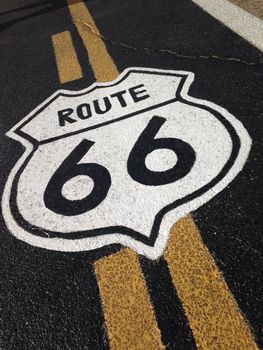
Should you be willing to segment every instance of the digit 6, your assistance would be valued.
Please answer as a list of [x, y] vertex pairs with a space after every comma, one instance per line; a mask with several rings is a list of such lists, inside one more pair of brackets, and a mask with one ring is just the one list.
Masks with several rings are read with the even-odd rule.
[[[195, 152], [189, 144], [177, 138], [160, 138], [156, 139], [154, 138], [166, 120], [165, 118], [154, 116], [139, 137], [130, 153], [127, 164], [128, 172], [133, 179], [134, 180], [139, 183], [150, 186], [157, 186], [172, 183], [180, 179], [189, 173], [196, 159]], [[159, 149], [170, 149], [177, 155], [177, 161], [173, 168], [163, 171], [153, 171], [148, 169], [145, 164], [146, 156], [153, 151]]]
[[[66, 216], [71, 216], [78, 215], [93, 209], [99, 205], [106, 197], [111, 185], [111, 178], [107, 169], [101, 165], [93, 163], [85, 163], [77, 164], [89, 150], [95, 142], [87, 140], [83, 140], [71, 153], [63, 162], [53, 175], [48, 184], [44, 193], [44, 202], [47, 208], [58, 214]], [[89, 176], [94, 181], [94, 186], [90, 194], [81, 200], [69, 200], [62, 196], [62, 186], [69, 180], [79, 175]]]

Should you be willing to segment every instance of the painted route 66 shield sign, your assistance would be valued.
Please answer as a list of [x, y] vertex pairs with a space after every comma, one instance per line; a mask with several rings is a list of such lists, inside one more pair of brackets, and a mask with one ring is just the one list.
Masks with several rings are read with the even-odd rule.
[[109, 244], [118, 243], [130, 247], [139, 253], [154, 259], [161, 255], [166, 245], [171, 227], [180, 218], [208, 201], [229, 184], [242, 168], [250, 151], [251, 139], [241, 123], [224, 109], [212, 103], [188, 96], [188, 89], [194, 78], [194, 74], [189, 72], [138, 68], [127, 69], [117, 80], [106, 84], [94, 84], [89, 88], [78, 92], [58, 91], [23, 120], [12, 128], [8, 136], [22, 143], [27, 150], [11, 171], [3, 194], [2, 207], [7, 227], [13, 235], [30, 244], [48, 249], [64, 251], [77, 251], [92, 250]]

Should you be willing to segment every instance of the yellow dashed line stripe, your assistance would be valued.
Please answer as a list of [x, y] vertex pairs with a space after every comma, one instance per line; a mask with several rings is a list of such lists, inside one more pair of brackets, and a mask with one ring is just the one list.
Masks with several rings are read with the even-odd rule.
[[61, 84], [82, 78], [82, 71], [80, 66], [78, 60], [70, 34], [68, 31], [65, 31], [52, 36], [52, 41], [55, 55], [56, 59], [57, 67]]
[[86, 48], [91, 66], [92, 66], [95, 77], [98, 82], [107, 82], [115, 79], [119, 74], [119, 73], [112, 59], [109, 55], [103, 41], [100, 36], [95, 24], [87, 8], [82, 1], [68, 0], [68, 6], [74, 23], [77, 29], [85, 47]]
[[108, 332], [111, 348], [113, 350], [126, 350], [130, 349], [143, 350], [153, 350], [164, 349], [160, 339], [160, 333], [150, 301], [145, 281], [138, 260], [137, 254], [126, 248], [117, 253], [99, 260], [95, 264], [95, 269], [101, 296], [104, 308], [105, 317], [108, 328]]
[[204, 350], [254, 350], [258, 349], [245, 320], [239, 310], [238, 306], [226, 284], [222, 275], [217, 267], [215, 262], [202, 240], [200, 234], [191, 217], [188, 216], [177, 223], [172, 229], [168, 246], [166, 250], [165, 257], [175, 286], [178, 294], [181, 300], [195, 338], [198, 348]]

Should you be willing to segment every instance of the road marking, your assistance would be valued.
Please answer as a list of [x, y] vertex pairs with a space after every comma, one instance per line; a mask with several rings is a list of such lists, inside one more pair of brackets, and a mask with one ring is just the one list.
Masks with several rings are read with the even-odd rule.
[[160, 333], [150, 301], [145, 281], [138, 260], [137, 254], [128, 249], [124, 249], [119, 252], [108, 257], [102, 258], [95, 263], [95, 269], [101, 296], [103, 302], [105, 317], [108, 328], [108, 332], [111, 348], [113, 350], [121, 350], [134, 349], [138, 350], [153, 349], [164, 349], [160, 339]]
[[222, 275], [217, 267], [215, 262], [202, 240], [199, 232], [191, 217], [189, 216], [176, 223], [172, 229], [168, 246], [165, 254], [165, 258], [168, 264], [171, 275], [184, 308], [196, 341], [197, 345], [200, 350], [256, 350], [258, 348], [248, 327], [244, 318], [240, 312], [238, 306], [226, 284]]
[[[108, 333], [112, 349], [121, 350], [126, 350], [131, 347], [135, 349], [163, 349], [160, 332], [155, 317], [152, 307], [144, 278], [136, 255], [130, 249], [125, 249], [114, 255], [98, 260], [95, 265], [96, 274], [100, 291], [101, 300], [105, 310], [105, 316]], [[112, 59], [109, 55], [105, 46], [99, 35], [94, 35], [94, 32], [100, 34], [86, 6], [82, 2], [74, 3], [74, 0], [68, 0], [69, 7], [73, 21], [83, 41], [85, 47], [87, 51], [90, 63], [97, 81], [102, 82], [110, 81], [118, 77], [119, 73]]]
[[212, 16], [217, 19], [238, 34], [262, 51], [263, 51], [263, 22], [258, 18], [247, 12], [243, 10], [239, 7], [232, 3], [226, 0], [191, 0]]
[[[194, 75], [190, 72], [171, 71], [145, 68], [128, 68], [114, 82], [101, 85], [96, 84], [82, 91], [68, 92], [61, 91], [54, 94], [35, 111], [12, 129], [8, 135], [24, 144], [28, 157], [22, 169], [18, 171], [12, 184], [9, 224], [20, 224], [20, 229], [12, 229], [13, 233], [34, 244], [49, 249], [68, 251], [91, 250], [117, 242], [155, 260], [163, 254], [172, 225], [181, 218], [212, 198], [229, 184], [244, 166], [250, 149], [251, 141], [247, 131], [236, 118], [215, 104], [188, 96], [188, 91]], [[32, 142], [35, 148], [31, 152]]]
[[62, 84], [82, 78], [83, 74], [75, 51], [71, 36], [69, 31], [65, 31], [51, 36], [55, 55], [56, 59], [57, 67], [61, 84]]
[[85, 47], [87, 51], [90, 63], [93, 69], [94, 74], [98, 82], [107, 82], [112, 80], [116, 78], [119, 74], [115, 65], [112, 59], [108, 53], [105, 45], [99, 34], [99, 32], [86, 6], [82, 1], [76, 2], [76, 0], [68, 0], [68, 5], [72, 18], [73, 22], [77, 29]]
[[243, 10], [248, 12], [253, 15], [261, 19], [263, 19], [263, 1], [261, 0], [248, 0], [250, 1], [244, 0], [229, 0], [229, 1], [243, 9]]

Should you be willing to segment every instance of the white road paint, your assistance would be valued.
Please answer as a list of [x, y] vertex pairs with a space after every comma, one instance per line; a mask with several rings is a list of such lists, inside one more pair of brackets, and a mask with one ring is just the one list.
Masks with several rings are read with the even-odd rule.
[[260, 19], [245, 11], [236, 5], [226, 0], [191, 0], [196, 4], [206, 11], [208, 13], [221, 22], [255, 46], [260, 50], [263, 51], [263, 23]]
[[[8, 228], [12, 234], [24, 241], [36, 246], [59, 251], [79, 251], [90, 250], [114, 243], [120, 243], [152, 259], [158, 258], [165, 248], [171, 227], [177, 220], [208, 201], [228, 185], [242, 168], [248, 156], [251, 144], [250, 137], [240, 122], [225, 110], [215, 104], [188, 96], [188, 89], [194, 78], [194, 74], [190, 72], [174, 71], [140, 68], [132, 68], [124, 71], [117, 80], [108, 84], [96, 84], [80, 92], [58, 91], [19, 123], [13, 127], [8, 136], [22, 143], [27, 150], [12, 170], [6, 184], [2, 200], [2, 210]], [[71, 156], [84, 139], [94, 142], [72, 168], [68, 167], [66, 173], [70, 172], [80, 165], [92, 164], [104, 168], [111, 180], [107, 193], [100, 203], [91, 209], [74, 215], [59, 213], [48, 207], [44, 194], [56, 171], [60, 171], [58, 181], [63, 177], [62, 163]], [[185, 175], [167, 183], [149, 184], [143, 183], [151, 180], [152, 173], [146, 173], [142, 181], [137, 179], [132, 170], [128, 170], [128, 160], [147, 127], [153, 122], [153, 118], [163, 121], [152, 141], [143, 139], [142, 147], [161, 142], [173, 143], [175, 138], [179, 140], [180, 148], [184, 145], [193, 150], [195, 157], [190, 168]], [[188, 155], [186, 150], [176, 152], [163, 145], [154, 150], [148, 150], [144, 162], [146, 170], [161, 172], [180, 167], [180, 158], [189, 163], [192, 154]], [[61, 188], [62, 197], [78, 205], [77, 201], [90, 195], [96, 187], [96, 180], [85, 174], [75, 174], [72, 178], [68, 179]], [[104, 114], [98, 115], [93, 110], [91, 118], [79, 120], [76, 112], [79, 105], [88, 103], [91, 107], [93, 102], [114, 94], [119, 91], [127, 91], [123, 94], [127, 105], [122, 107], [120, 101], [113, 97], [111, 109]], [[157, 215], [163, 208], [183, 198], [187, 198], [175, 208], [171, 208], [161, 216], [161, 221], [152, 244], [148, 241]], [[58, 111], [70, 108], [74, 111], [70, 116], [77, 122], [66, 122], [64, 126], [58, 126]], [[135, 158], [129, 164], [140, 172], [144, 165]], [[145, 97], [136, 103], [128, 90], [136, 86], [137, 97]], [[241, 142], [237, 153], [233, 156], [234, 138]], [[233, 160], [226, 173], [220, 174], [232, 155]], [[34, 153], [32, 143], [24, 135], [37, 139]], [[137, 232], [137, 236], [123, 230], [124, 227]], [[99, 188], [106, 186], [107, 178], [99, 183]], [[203, 190], [192, 197], [186, 197], [203, 188]], [[51, 203], [53, 192], [57, 192], [56, 187], [49, 195]], [[106, 233], [101, 228], [108, 230], [109, 226], [115, 228]], [[15, 216], [17, 210], [24, 221]], [[14, 197], [11, 202], [11, 190], [13, 186]], [[131, 113], [129, 118], [117, 119]], [[17, 202], [17, 207], [11, 208], [13, 202]], [[36, 235], [39, 227], [42, 236]], [[142, 154], [143, 150], [139, 148], [138, 155]], [[26, 134], [18, 134], [18, 129]], [[14, 182], [17, 177], [17, 189]], [[57, 135], [61, 138], [53, 140]], [[24, 170], [19, 174], [20, 167]], [[81, 230], [82, 236], [77, 235]], [[31, 158], [25, 163], [27, 157]], [[175, 93], [179, 98], [175, 99]]]
[[146, 156], [145, 161], [146, 166], [149, 170], [156, 171], [165, 171], [172, 168], [176, 165], [177, 161], [177, 157], [175, 153], [171, 150], [167, 149], [159, 149], [153, 151]]
[[62, 196], [69, 200], [79, 200], [83, 199], [90, 194], [92, 190], [94, 187], [94, 183], [92, 179], [90, 177], [82, 175], [80, 175], [74, 177], [66, 182], [65, 183], [62, 188]]

